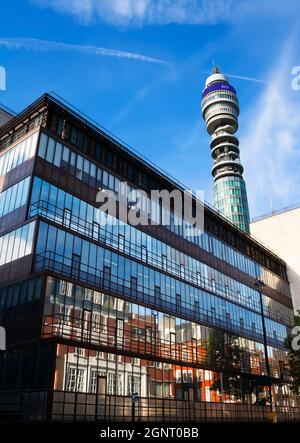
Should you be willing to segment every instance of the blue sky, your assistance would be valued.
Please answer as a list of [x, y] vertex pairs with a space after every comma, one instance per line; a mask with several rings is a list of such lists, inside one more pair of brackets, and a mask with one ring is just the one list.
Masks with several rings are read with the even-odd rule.
[[[242, 161], [244, 165], [252, 218], [270, 210], [270, 193], [274, 210], [300, 202], [300, 92], [291, 88], [291, 68], [300, 64], [299, 28], [297, 22], [300, 12], [300, 3], [296, 0], [281, 2], [277, 0], [35, 0], [12, 0], [1, 4], [0, 65], [5, 67], [7, 75], [7, 91], [0, 91], [0, 102], [18, 112], [45, 91], [54, 91], [76, 106], [189, 187], [195, 189], [204, 189], [206, 200], [210, 201], [212, 184], [209, 140], [200, 111], [201, 91], [214, 60], [223, 72], [231, 74], [230, 81], [237, 89], [241, 108], [239, 133]], [[260, 81], [241, 79], [234, 76], [253, 78]]]

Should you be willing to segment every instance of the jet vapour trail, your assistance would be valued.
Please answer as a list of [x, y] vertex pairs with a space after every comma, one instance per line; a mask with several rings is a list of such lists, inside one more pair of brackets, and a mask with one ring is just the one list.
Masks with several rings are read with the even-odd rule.
[[227, 73], [225, 73], [226, 76], [230, 77], [247, 81], [255, 82], [260, 83], [266, 84], [267, 82], [264, 80], [251, 77], [241, 76], [233, 74]]
[[[267, 82], [264, 80], [256, 78], [244, 76], [237, 75], [228, 73], [224, 73], [226, 76], [242, 80], [249, 81], [253, 82], [266, 84]], [[211, 72], [207, 71], [201, 71], [205, 74], [211, 74]]]
[[132, 59], [140, 61], [159, 64], [169, 66], [172, 64], [166, 61], [145, 55], [131, 52], [95, 46], [85, 45], [71, 44], [59, 42], [43, 40], [31, 38], [12, 38], [0, 37], [0, 46], [5, 47], [8, 49], [12, 49], [21, 50], [19, 49], [42, 51], [46, 52], [49, 51], [61, 50], [66, 51], [73, 51], [99, 56], [105, 56], [121, 58]]

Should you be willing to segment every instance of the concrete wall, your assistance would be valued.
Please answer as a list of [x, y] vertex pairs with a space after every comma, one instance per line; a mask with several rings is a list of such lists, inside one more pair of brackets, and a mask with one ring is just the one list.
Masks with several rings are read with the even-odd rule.
[[288, 276], [291, 286], [292, 298], [293, 296], [294, 309], [300, 309], [300, 206], [299, 208], [288, 210], [284, 212], [278, 213], [251, 223], [250, 229], [252, 234], [257, 238], [261, 240], [265, 245], [269, 247], [287, 263]]

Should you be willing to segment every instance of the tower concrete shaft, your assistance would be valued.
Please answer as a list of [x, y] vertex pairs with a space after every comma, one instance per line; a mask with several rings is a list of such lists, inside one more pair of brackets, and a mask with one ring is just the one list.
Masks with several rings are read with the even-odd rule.
[[201, 105], [203, 118], [206, 124], [207, 130], [212, 139], [210, 145], [213, 162], [213, 166], [211, 172], [214, 179], [214, 205], [216, 209], [245, 232], [249, 233], [249, 212], [246, 188], [245, 182], [243, 178], [243, 167], [240, 160], [239, 142], [235, 134], [238, 128], [239, 104], [235, 89], [229, 83], [226, 76], [220, 73], [218, 69], [214, 67], [212, 75], [207, 78], [205, 88], [202, 93], [202, 100]]

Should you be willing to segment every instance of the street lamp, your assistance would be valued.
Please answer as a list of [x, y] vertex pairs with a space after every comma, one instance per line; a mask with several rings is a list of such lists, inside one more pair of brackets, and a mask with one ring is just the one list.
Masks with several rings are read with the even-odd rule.
[[260, 299], [261, 312], [262, 320], [263, 333], [264, 349], [266, 365], [269, 393], [269, 398], [271, 409], [272, 410], [273, 410], [272, 403], [272, 393], [271, 376], [269, 362], [267, 344], [267, 336], [266, 331], [265, 320], [263, 304], [262, 289], [266, 286], [264, 282], [263, 281], [259, 279], [255, 281], [254, 285], [259, 293]]

